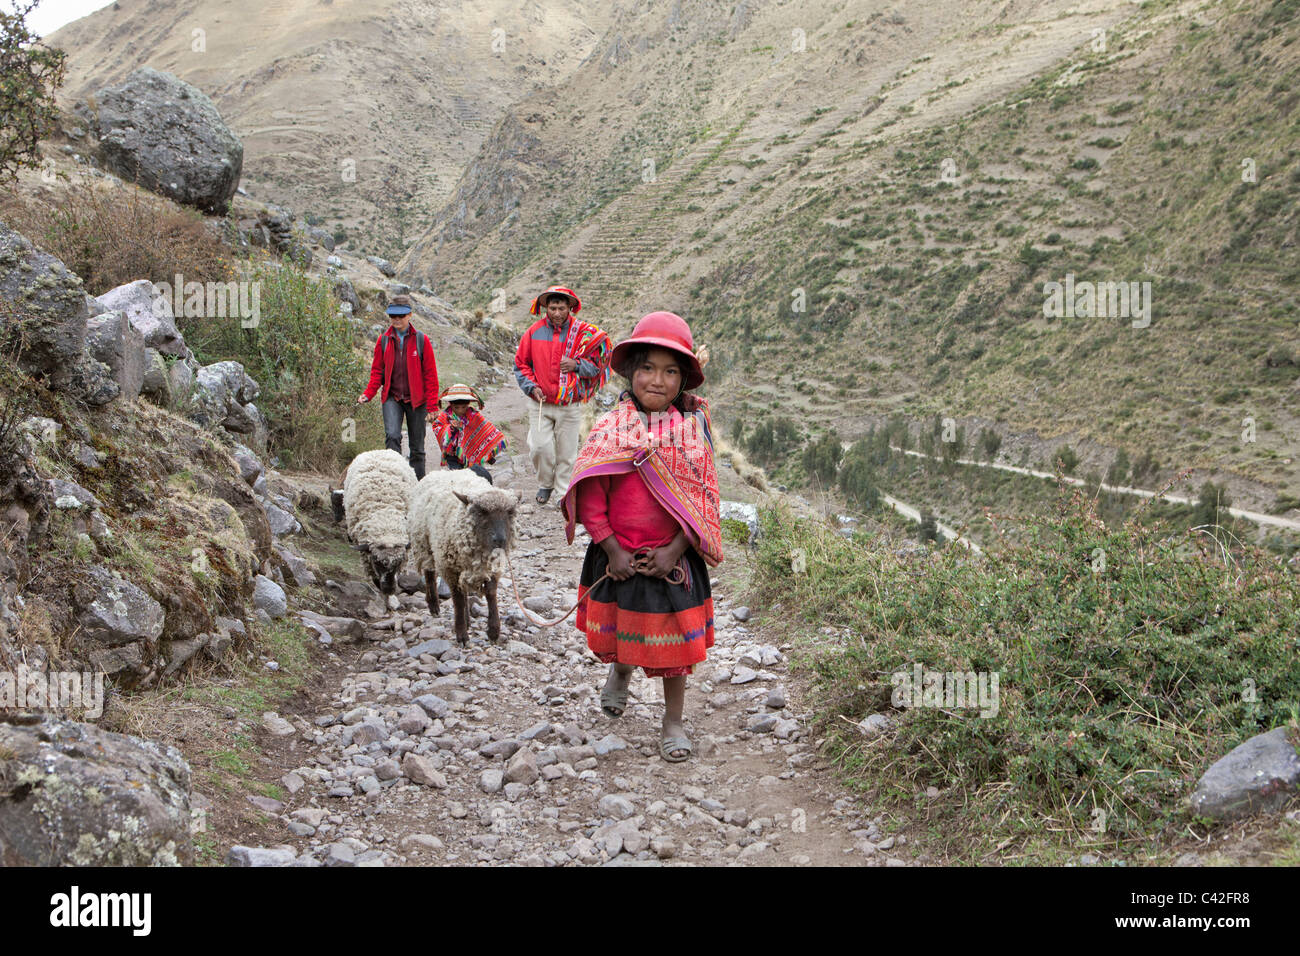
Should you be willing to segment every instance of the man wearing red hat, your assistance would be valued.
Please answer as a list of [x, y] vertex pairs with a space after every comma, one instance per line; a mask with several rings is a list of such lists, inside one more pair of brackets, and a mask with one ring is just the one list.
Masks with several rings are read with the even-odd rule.
[[557, 487], [563, 498], [577, 456], [582, 404], [597, 393], [608, 377], [611, 346], [607, 334], [596, 326], [574, 318], [581, 308], [579, 297], [569, 288], [552, 286], [536, 297], [531, 304], [530, 314], [542, 316], [523, 333], [515, 358], [515, 373], [520, 389], [540, 406], [529, 431], [530, 459], [538, 475], [539, 489], [535, 500], [544, 505]]
[[438, 401], [438, 383], [435, 357], [431, 342], [410, 323], [409, 316], [412, 310], [409, 296], [397, 295], [386, 309], [392, 325], [376, 341], [370, 379], [366, 389], [357, 399], [358, 404], [369, 402], [383, 388], [381, 399], [387, 448], [400, 452], [403, 420], [407, 426], [410, 464], [418, 481], [425, 473], [426, 409]]

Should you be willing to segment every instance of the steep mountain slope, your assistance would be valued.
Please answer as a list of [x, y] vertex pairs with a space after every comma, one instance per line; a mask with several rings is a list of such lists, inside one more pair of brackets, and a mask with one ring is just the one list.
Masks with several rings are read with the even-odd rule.
[[52, 34], [48, 42], [69, 52], [68, 79], [61, 93], [65, 106], [145, 64], [172, 72], [208, 93], [246, 146], [243, 186], [257, 197], [287, 204], [297, 213], [318, 215], [327, 227], [361, 235], [369, 249], [398, 257], [409, 238], [423, 231], [425, 212], [440, 206], [504, 108], [522, 94], [552, 84], [567, 75], [587, 53], [608, 16], [605, 5], [585, 0], [539, 3], [484, 0], [121, 0]]
[[[592, 57], [564, 83], [519, 103], [498, 126], [428, 235], [415, 244], [403, 263], [408, 272], [444, 282], [446, 294], [512, 310], [541, 283], [563, 277], [588, 293], [593, 316], [621, 332], [647, 307], [678, 307], [716, 346], [715, 380], [728, 397], [721, 415], [753, 420], [775, 405], [814, 428], [833, 423], [849, 438], [898, 411], [913, 422], [952, 416], [969, 435], [986, 426], [1045, 464], [1063, 442], [1079, 450], [1083, 470], [1106, 471], [1121, 446], [1173, 470], [1189, 467], [1227, 479], [1241, 504], [1276, 508], [1278, 491], [1296, 498], [1300, 425], [1297, 419], [1296, 194], [1300, 187], [1295, 106], [1299, 21], [1296, 0], [1250, 0], [1230, 5], [1200, 2], [955, 4], [918, 10], [898, 4], [741, 3], [732, 12], [684, 1], [620, 14]], [[1045, 318], [1048, 284], [1072, 282], [1150, 283], [1150, 315]]]

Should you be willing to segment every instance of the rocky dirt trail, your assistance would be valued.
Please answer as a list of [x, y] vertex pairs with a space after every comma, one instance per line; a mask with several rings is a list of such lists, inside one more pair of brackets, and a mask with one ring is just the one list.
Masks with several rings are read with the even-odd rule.
[[[551, 629], [533, 626], [520, 614], [505, 580], [501, 589], [503, 624], [500, 645], [486, 643], [482, 601], [472, 617], [469, 647], [459, 648], [451, 635], [449, 601], [438, 620], [428, 614], [422, 594], [403, 595], [394, 613], [349, 585], [358, 606], [368, 604], [362, 640], [334, 644], [338, 662], [328, 670], [318, 693], [290, 714], [265, 721], [264, 744], [282, 773], [286, 801], [265, 804], [286, 829], [282, 846], [235, 851], [235, 862], [310, 865], [418, 865], [500, 863], [535, 865], [907, 865], [914, 849], [838, 785], [809, 740], [796, 684], [789, 679], [785, 648], [765, 642], [761, 613], [750, 618], [735, 605], [735, 563], [714, 578], [717, 643], [689, 683], [686, 721], [697, 751], [687, 763], [667, 764], [658, 754], [662, 708], [660, 684], [637, 673], [625, 716], [613, 721], [599, 710], [599, 689], [607, 669], [587, 649], [571, 620]], [[586, 537], [566, 545], [559, 510], [532, 502], [535, 484], [524, 454], [527, 406], [518, 391], [505, 387], [491, 401], [486, 414], [511, 432], [514, 455], [493, 467], [497, 483], [523, 494], [513, 559], [520, 595], [550, 618], [573, 606]]]

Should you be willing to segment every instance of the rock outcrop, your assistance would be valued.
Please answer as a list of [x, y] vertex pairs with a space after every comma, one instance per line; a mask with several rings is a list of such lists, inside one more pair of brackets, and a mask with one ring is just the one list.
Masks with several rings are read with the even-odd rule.
[[132, 72], [121, 85], [101, 88], [90, 100], [76, 106], [75, 113], [98, 138], [98, 157], [105, 167], [126, 181], [132, 181], [173, 200], [214, 214], [224, 213], [239, 184], [244, 154], [242, 143], [223, 121], [214, 104], [204, 93], [173, 75], [146, 66]]
[[102, 730], [88, 724], [48, 717], [28, 723], [0, 722], [0, 807], [0, 866], [181, 866], [193, 862], [190, 798], [190, 768], [178, 751], [168, 746]]
[[27, 373], [44, 378], [51, 388], [69, 388], [74, 384], [79, 366], [84, 362], [88, 310], [81, 280], [57, 258], [35, 247], [31, 241], [0, 222], [0, 301], [12, 303], [15, 311], [2, 319], [4, 339], [11, 341], [19, 335], [23, 341], [18, 365]]

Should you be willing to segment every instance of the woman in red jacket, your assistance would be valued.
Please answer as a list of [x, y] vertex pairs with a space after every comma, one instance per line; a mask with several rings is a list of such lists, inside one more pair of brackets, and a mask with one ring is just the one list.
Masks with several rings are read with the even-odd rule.
[[[425, 473], [426, 408], [431, 397], [436, 404], [439, 393], [435, 355], [429, 340], [410, 323], [411, 304], [408, 295], [397, 295], [386, 310], [392, 324], [379, 338], [376, 343], [370, 379], [367, 388], [357, 399], [358, 403], [368, 403], [382, 387], [382, 409], [387, 448], [401, 453], [402, 422], [406, 422], [409, 445], [409, 461], [418, 481]], [[404, 361], [396, 361], [400, 354]]]

